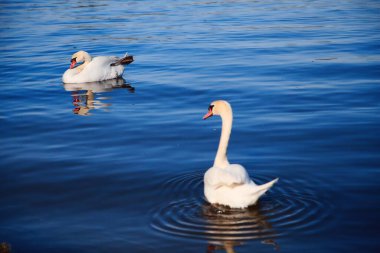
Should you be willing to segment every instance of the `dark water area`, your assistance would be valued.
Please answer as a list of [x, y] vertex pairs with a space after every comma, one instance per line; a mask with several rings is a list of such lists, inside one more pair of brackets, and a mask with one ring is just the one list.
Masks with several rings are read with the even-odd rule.
[[[172, 1], [37, 1], [0, 1], [0, 74], [0, 169], [1, 173], [0, 242], [14, 252], [309, 252], [379, 252], [380, 194], [380, 1]], [[256, 205], [246, 210], [218, 209], [208, 204], [203, 197], [203, 174], [213, 163], [220, 135], [220, 119], [201, 120], [209, 104], [216, 99], [228, 100], [234, 109], [234, 122], [228, 153], [230, 161], [244, 166], [254, 181], [261, 184], [278, 177], [279, 181]], [[70, 64], [70, 55], [79, 50], [87, 50], [92, 56], [133, 54], [136, 60], [127, 67], [122, 79], [96, 83], [69, 85], [62, 83], [61, 76]]]

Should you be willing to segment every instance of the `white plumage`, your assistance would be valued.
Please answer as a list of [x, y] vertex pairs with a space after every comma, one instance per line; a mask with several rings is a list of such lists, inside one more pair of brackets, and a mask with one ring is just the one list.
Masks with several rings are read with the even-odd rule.
[[210, 105], [208, 113], [203, 117], [205, 119], [214, 115], [220, 115], [222, 119], [222, 131], [218, 149], [213, 166], [204, 174], [204, 193], [207, 200], [213, 204], [219, 204], [229, 206], [233, 208], [244, 208], [256, 203], [258, 199], [279, 180], [275, 179], [263, 185], [257, 185], [250, 179], [248, 174], [244, 167], [238, 164], [229, 164], [227, 157], [227, 149], [232, 126], [232, 109], [228, 102], [224, 101], [215, 101]]
[[[124, 71], [124, 66], [132, 62], [133, 62], [133, 57], [127, 55], [121, 58], [114, 56], [100, 56], [92, 58], [87, 52], [83, 51], [79, 51], [73, 55], [71, 59], [71, 64], [69, 69], [67, 69], [63, 75], [62, 79], [64, 83], [77, 83], [94, 82], [107, 80], [116, 78], [121, 77]], [[81, 63], [79, 62], [84, 62], [80, 66], [74, 67], [76, 63]]]

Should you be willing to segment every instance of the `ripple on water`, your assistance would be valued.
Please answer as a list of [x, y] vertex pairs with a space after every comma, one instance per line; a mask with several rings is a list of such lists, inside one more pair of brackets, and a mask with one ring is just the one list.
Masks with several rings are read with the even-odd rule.
[[[289, 181], [282, 178], [256, 205], [246, 209], [234, 209], [218, 206], [214, 206], [206, 202], [203, 197], [203, 173], [187, 173], [168, 180], [164, 185], [164, 194], [174, 193], [178, 200], [171, 202], [155, 211], [150, 225], [155, 229], [166, 234], [191, 238], [226, 241], [230, 240], [271, 239], [293, 233], [304, 233], [311, 234], [320, 232], [323, 228], [326, 220], [331, 212], [331, 208], [325, 203], [323, 197], [309, 186], [322, 183], [298, 180]], [[259, 184], [272, 180], [272, 178], [256, 174], [255, 181]]]

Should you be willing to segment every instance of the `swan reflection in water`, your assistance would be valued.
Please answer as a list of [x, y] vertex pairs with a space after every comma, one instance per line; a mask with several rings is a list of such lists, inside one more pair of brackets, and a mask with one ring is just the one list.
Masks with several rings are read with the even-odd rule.
[[97, 93], [110, 92], [114, 89], [125, 88], [131, 93], [135, 93], [135, 88], [129, 84], [122, 78], [115, 79], [107, 80], [99, 82], [77, 83], [65, 83], [64, 87], [66, 91], [70, 91], [72, 96], [72, 103], [74, 106], [73, 113], [78, 115], [85, 116], [90, 115], [90, 110], [94, 109], [103, 108], [110, 106], [110, 104], [103, 102], [96, 98], [95, 94]]
[[228, 253], [235, 253], [235, 246], [243, 245], [245, 240], [259, 240], [264, 244], [271, 245], [276, 251], [280, 248], [274, 239], [276, 237], [276, 233], [269, 222], [268, 223], [267, 218], [260, 210], [260, 203], [257, 204], [246, 209], [235, 209], [224, 206], [214, 205], [207, 203], [205, 203], [202, 208], [202, 214], [208, 224], [206, 227], [206, 232], [209, 242], [206, 252], [209, 253], [214, 253], [218, 250], [224, 250]]

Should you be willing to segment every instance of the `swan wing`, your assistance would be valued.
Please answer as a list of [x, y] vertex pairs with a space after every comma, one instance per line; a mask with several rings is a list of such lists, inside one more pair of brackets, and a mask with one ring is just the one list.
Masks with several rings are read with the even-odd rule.
[[122, 59], [118, 58], [115, 62], [111, 63], [111, 66], [126, 65], [127, 65], [133, 62], [134, 61], [133, 56], [130, 56], [126, 54]]
[[127, 56], [122, 57], [122, 58], [114, 56], [99, 56], [94, 58], [91, 63], [95, 64], [100, 65], [103, 67], [107, 67], [111, 66], [112, 67], [120, 65], [127, 65], [133, 62], [134, 60], [133, 56], [125, 55]]
[[121, 59], [120, 58], [115, 56], [100, 56], [93, 58], [93, 59], [88, 66], [92, 65], [93, 66], [99, 66], [103, 68], [109, 67], [111, 64], [116, 62]]
[[248, 174], [244, 168], [240, 165], [236, 164], [231, 164], [233, 165], [230, 165], [225, 168], [221, 168], [213, 167], [208, 170], [205, 175], [205, 182], [209, 185], [215, 188], [218, 188], [222, 186], [234, 187], [240, 185], [246, 184], [250, 182], [250, 180]]
[[118, 57], [108, 56], [99, 56], [92, 59], [93, 60], [83, 69], [84, 70], [77, 75], [76, 74], [76, 78], [75, 82], [90, 82], [107, 80], [116, 78], [122, 75], [124, 68], [122, 65], [116, 66], [112, 66], [110, 65], [119, 59]]

